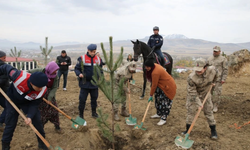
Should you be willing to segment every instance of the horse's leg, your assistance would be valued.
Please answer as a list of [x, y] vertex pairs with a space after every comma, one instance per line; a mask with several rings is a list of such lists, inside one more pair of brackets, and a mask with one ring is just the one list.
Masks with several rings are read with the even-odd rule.
[[143, 81], [144, 79], [143, 86], [143, 91], [141, 97], [140, 95], [140, 99], [143, 99], [145, 95], [146, 83], [147, 83], [146, 74], [146, 70], [144, 68], [143, 73]]

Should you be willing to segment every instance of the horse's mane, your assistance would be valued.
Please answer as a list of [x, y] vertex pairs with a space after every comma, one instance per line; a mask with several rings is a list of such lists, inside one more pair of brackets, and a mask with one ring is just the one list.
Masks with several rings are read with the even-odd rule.
[[[139, 41], [141, 43], [141, 48], [143, 52], [143, 48], [144, 50], [146, 49], [148, 51], [146, 51], [147, 53], [146, 55], [151, 52], [152, 49], [147, 44], [142, 41]], [[142, 52], [142, 53], [144, 53]], [[152, 56], [153, 57], [153, 56]]]

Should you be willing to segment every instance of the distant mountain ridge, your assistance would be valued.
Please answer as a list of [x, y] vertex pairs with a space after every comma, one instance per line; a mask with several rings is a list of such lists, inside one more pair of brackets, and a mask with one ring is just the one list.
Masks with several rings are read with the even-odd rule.
[[[230, 54], [241, 49], [250, 49], [250, 42], [244, 43], [221, 43], [208, 41], [200, 39], [195, 39], [189, 38], [184, 35], [180, 34], [170, 34], [172, 35], [163, 36], [164, 40], [164, 43], [161, 49], [166, 52], [170, 53], [172, 55], [211, 55], [214, 46], [220, 46], [222, 50], [223, 51], [227, 54]], [[52, 45], [54, 51], [59, 51], [63, 49], [67, 50], [69, 52], [86, 51], [86, 49], [88, 45], [88, 43], [71, 42], [65, 42], [61, 43], [49, 43], [49, 45]], [[15, 46], [19, 49], [35, 50], [39, 50], [40, 45], [44, 46], [44, 42], [43, 44], [31, 42], [23, 43], [17, 43], [4, 39], [5, 40], [0, 39], [0, 49], [4, 49], [9, 50], [9, 49], [14, 47]], [[130, 40], [121, 40], [117, 41], [113, 42], [114, 47], [114, 51], [118, 52], [120, 51], [120, 47], [123, 46], [124, 48], [124, 52], [127, 53], [132, 53], [133, 51], [133, 45]], [[146, 44], [147, 42], [149, 37], [145, 37], [138, 40], [145, 42]], [[104, 45], [107, 51], [109, 49], [109, 45], [108, 42], [104, 42]], [[98, 45], [98, 51], [101, 51], [100, 45]], [[137, 39], [131, 39], [135, 41]]]
[[[41, 45], [44, 46], [44, 43], [38, 43], [30, 41], [31, 42], [19, 43], [10, 41], [6, 39], [0, 39], [0, 49], [9, 49], [14, 48], [14, 46], [18, 48], [19, 49], [32, 49], [36, 50], [36, 49], [38, 50]], [[83, 44], [84, 43], [74, 42], [62, 42], [60, 43], [49, 43], [49, 47], [50, 45], [53, 46], [69, 45]]]
[[184, 35], [180, 34], [170, 34], [172, 35], [168, 35], [163, 38], [166, 39], [187, 39], [189, 38]]

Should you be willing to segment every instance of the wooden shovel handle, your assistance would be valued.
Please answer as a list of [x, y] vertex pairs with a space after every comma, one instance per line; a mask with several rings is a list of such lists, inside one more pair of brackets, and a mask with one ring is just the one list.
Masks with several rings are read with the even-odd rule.
[[[200, 113], [202, 109], [200, 106], [198, 109], [198, 112], [197, 112], [193, 121], [187, 133], [188, 133], [189, 135], [192, 130], [196, 121], [197, 120]], [[207, 93], [203, 102], [202, 107], [203, 107], [207, 99], [209, 94], [210, 94], [211, 88], [212, 90], [213, 85], [211, 85], [208, 92]]]
[[[20, 115], [24, 120], [28, 119], [26, 117], [20, 110], [11, 100], [5, 93], [2, 89], [1, 87], [0, 90], [1, 93], [12, 106]], [[50, 147], [50, 145], [47, 141], [37, 130], [33, 125], [31, 122], [29, 125], [31, 128], [43, 142], [49, 149]]]
[[130, 90], [130, 83], [128, 79], [127, 83], [128, 89], [128, 93], [129, 107], [129, 113], [131, 116], [132, 111], [131, 113], [131, 103]]
[[144, 116], [142, 120], [142, 124], [144, 122], [148, 111], [149, 107], [151, 103], [151, 101], [150, 101], [147, 106]]
[[44, 98], [43, 99], [44, 101], [51, 106], [61, 113], [66, 117], [71, 120], [72, 118], [66, 114], [61, 110], [50, 102]]

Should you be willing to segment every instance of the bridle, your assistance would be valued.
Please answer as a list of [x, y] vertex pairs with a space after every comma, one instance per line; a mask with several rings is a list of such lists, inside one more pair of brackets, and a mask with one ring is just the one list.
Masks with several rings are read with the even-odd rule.
[[[145, 57], [148, 58], [153, 52], [153, 48], [148, 55]], [[141, 43], [139, 43], [139, 48], [141, 52], [142, 55], [141, 44]], [[140, 57], [140, 55], [134, 55], [134, 57]]]

